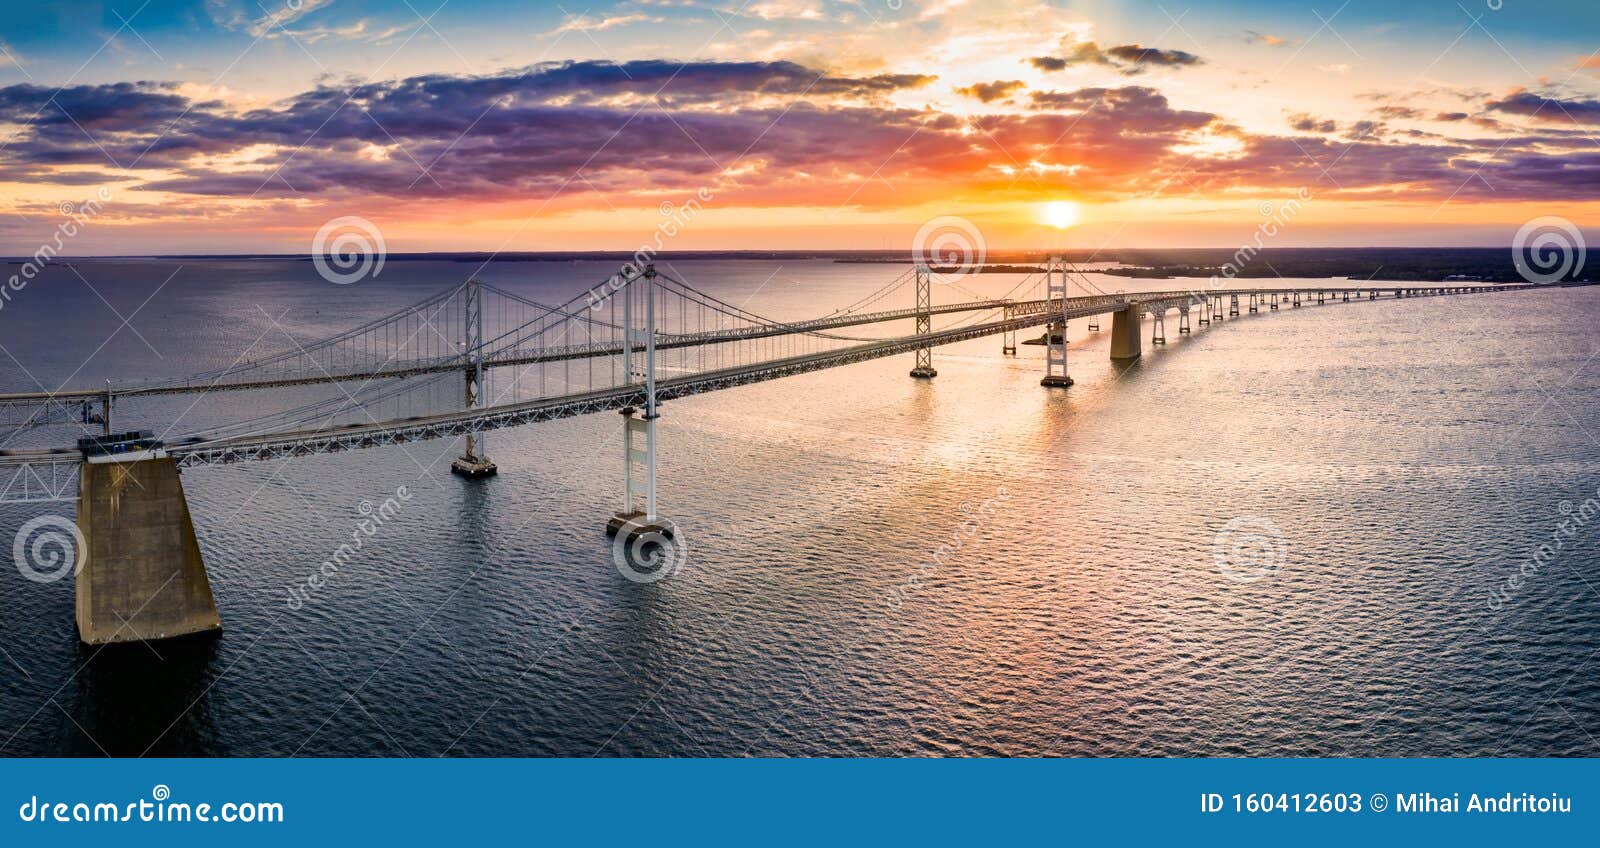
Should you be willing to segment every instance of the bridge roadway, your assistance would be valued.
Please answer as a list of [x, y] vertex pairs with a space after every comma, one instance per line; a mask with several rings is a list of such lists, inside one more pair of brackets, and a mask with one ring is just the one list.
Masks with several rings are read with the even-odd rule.
[[[442, 438], [643, 405], [646, 389], [637, 383], [595, 391], [402, 419], [327, 428], [255, 434], [210, 440], [177, 438], [169, 441], [168, 452], [184, 467], [327, 453]], [[657, 398], [666, 400], [816, 371], [1049, 324], [1063, 315], [1059, 300], [996, 302], [1004, 307], [1006, 316], [1000, 320], [895, 338], [659, 380]], [[1204, 300], [1226, 296], [1363, 293], [1404, 291], [1409, 296], [1487, 292], [1529, 287], [1524, 285], [1480, 286], [1329, 287], [1313, 289], [1263, 289], [1137, 293], [1070, 298], [1064, 313], [1069, 320], [1107, 314], [1135, 306], [1145, 311], [1201, 306]], [[0, 467], [25, 463], [78, 462], [76, 450], [59, 448], [48, 450], [12, 450], [0, 456]], [[849, 326], [844, 322], [865, 323], [915, 315], [913, 310], [896, 310], [868, 320], [869, 314], [806, 322], [805, 326]], [[946, 305], [944, 312], [971, 311], [981, 308], [971, 303]], [[463, 363], [458, 359], [435, 370], [460, 370]], [[620, 354], [620, 346], [610, 346], [610, 355]], [[551, 361], [529, 357], [528, 362]]]
[[[382, 370], [320, 371], [311, 375], [240, 380], [162, 382], [114, 388], [116, 398], [276, 388], [403, 377], [462, 371], [462, 355], [426, 360], [415, 360]], [[658, 334], [657, 351], [705, 344], [744, 341], [800, 333], [808, 333], [916, 317], [915, 307], [888, 311], [841, 315], [789, 324], [779, 323], [751, 328], [735, 328], [691, 334]], [[508, 367], [621, 355], [621, 343], [606, 342], [531, 349], [509, 349], [490, 353], [484, 360], [485, 367]], [[25, 403], [58, 402], [72, 403], [105, 398], [105, 388], [48, 392], [0, 393], [0, 405]], [[987, 300], [933, 306], [932, 315], [1000, 309], [1018, 302], [999, 300]], [[247, 371], [251, 363], [244, 363], [230, 370]], [[643, 344], [635, 344], [635, 351], [643, 351]]]
[[[264, 389], [406, 377], [460, 371], [464, 367], [462, 356], [413, 361], [381, 370], [319, 371], [313, 374], [241, 380], [191, 380], [129, 385], [120, 388], [0, 393], [0, 407], [45, 404], [64, 405], [103, 400], [109, 394], [117, 398]], [[1393, 297], [1407, 291], [1415, 296], [1495, 291], [1530, 287], [1522, 284], [1489, 285], [1479, 284], [1468, 286], [1375, 286], [1214, 290], [1206, 292], [1191, 290], [1072, 297], [1069, 317], [1086, 317], [1121, 311], [1133, 302], [1147, 309], [1159, 307], [1170, 309], [1232, 294], [1240, 297], [1301, 294], [1388, 293]], [[917, 309], [913, 308], [833, 316], [794, 323], [781, 323], [688, 334], [659, 334], [656, 348], [662, 350], [759, 339], [799, 333], [811, 333], [916, 317]], [[532, 349], [510, 349], [492, 352], [483, 359], [487, 369], [621, 355], [622, 344], [608, 342]], [[1003, 309], [1013, 316], [1053, 311], [1049, 300], [985, 300], [932, 306], [930, 313], [936, 315]], [[251, 366], [247, 363], [231, 370], [246, 371]], [[635, 344], [634, 351], [643, 351], [643, 344]]]

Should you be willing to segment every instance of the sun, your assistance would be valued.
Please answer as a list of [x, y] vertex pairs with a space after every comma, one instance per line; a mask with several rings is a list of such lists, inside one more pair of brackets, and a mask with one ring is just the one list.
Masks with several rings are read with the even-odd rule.
[[1077, 203], [1070, 201], [1053, 201], [1044, 204], [1041, 210], [1041, 218], [1043, 222], [1052, 227], [1059, 229], [1067, 229], [1078, 223], [1080, 216], [1080, 211]]

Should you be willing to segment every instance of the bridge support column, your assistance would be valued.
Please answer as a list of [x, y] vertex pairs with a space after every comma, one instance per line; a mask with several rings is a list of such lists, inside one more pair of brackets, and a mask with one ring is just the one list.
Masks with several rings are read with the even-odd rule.
[[1237, 294], [1230, 294], [1229, 311], [1229, 317], [1238, 317], [1240, 314], [1239, 300]]
[[1009, 355], [1014, 356], [1016, 353], [1016, 348], [1017, 340], [1016, 333], [1013, 329], [1012, 331], [1006, 331], [1002, 336], [1002, 355]]
[[1292, 293], [1292, 298], [1291, 307], [1298, 308], [1301, 304], [1300, 293], [1297, 291]]
[[1279, 301], [1280, 295], [1276, 291], [1270, 295], [1270, 302], [1269, 307], [1270, 311], [1277, 311], [1279, 308]]
[[1317, 304], [1322, 306], [1325, 302], [1325, 297], [1326, 293], [1320, 290], [1317, 294]]
[[1259, 310], [1259, 294], [1255, 293], [1251, 293], [1249, 296], [1248, 311], [1251, 314], [1257, 314]]
[[1222, 319], [1222, 297], [1219, 295], [1212, 299], [1211, 312], [1212, 310], [1212, 320], [1219, 323]]
[[1153, 321], [1152, 326], [1152, 345], [1166, 345], [1166, 340], [1164, 334], [1164, 308], [1150, 310]]
[[[636, 375], [634, 348], [637, 344], [644, 348], [643, 410], [626, 407], [621, 412], [625, 419], [623, 438], [624, 462], [624, 493], [622, 510], [609, 520], [606, 529], [607, 536], [618, 537], [626, 552], [634, 552], [636, 539], [671, 539], [675, 532], [674, 523], [658, 515], [656, 495], [656, 426], [659, 415], [656, 373], [655, 267], [649, 264], [640, 276], [629, 281], [622, 294], [624, 306], [624, 374]], [[642, 329], [634, 326], [635, 299], [640, 299], [645, 321]]]
[[[464, 370], [465, 386], [465, 408], [483, 407], [487, 393], [485, 385], [485, 371], [482, 360], [483, 326], [481, 283], [474, 278], [465, 283], [463, 312], [466, 366]], [[497, 474], [497, 466], [486, 457], [486, 436], [468, 431], [465, 437], [464, 453], [452, 463], [451, 471], [466, 478], [481, 478]]]
[[1179, 312], [1180, 318], [1178, 331], [1180, 335], [1187, 335], [1191, 334], [1191, 330], [1188, 307], [1180, 307]]
[[1211, 324], [1210, 315], [1209, 298], [1201, 298], [1197, 306], [1199, 314], [1197, 321], [1198, 325], [1207, 325]]
[[1350, 292], [1347, 291], [1343, 293], [1342, 301], [1347, 303], [1351, 301]]
[[1140, 333], [1141, 309], [1137, 304], [1130, 304], [1121, 310], [1113, 313], [1110, 349], [1110, 358], [1117, 362], [1126, 362], [1138, 359], [1142, 354]]
[[[919, 265], [915, 268], [916, 282], [916, 302], [915, 333], [921, 337], [931, 334], [931, 271], [927, 266]], [[910, 376], [921, 379], [928, 379], [937, 376], [937, 372], [931, 365], [931, 346], [921, 346], [916, 349], [914, 367], [910, 372]]]
[[1045, 342], [1046, 352], [1046, 371], [1040, 385], [1047, 387], [1068, 387], [1074, 384], [1068, 373], [1067, 350], [1067, 269], [1065, 261], [1059, 256], [1050, 259], [1046, 269], [1046, 299], [1048, 304], [1059, 299], [1061, 309], [1059, 319], [1047, 325]]
[[76, 622], [80, 640], [93, 645], [161, 639], [220, 630], [220, 621], [174, 459], [163, 457], [125, 462], [84, 462], [81, 472], [77, 522], [85, 544], [78, 556], [82, 566], [76, 577]]

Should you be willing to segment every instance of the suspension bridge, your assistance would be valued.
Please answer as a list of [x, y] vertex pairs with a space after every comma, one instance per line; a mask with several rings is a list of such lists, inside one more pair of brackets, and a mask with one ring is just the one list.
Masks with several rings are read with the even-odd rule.
[[[122, 381], [99, 388], [1, 393], [0, 504], [77, 500], [80, 568], [77, 579], [77, 630], [85, 643], [141, 641], [221, 628], [179, 479], [178, 468], [310, 456], [444, 438], [461, 439], [464, 449], [451, 468], [468, 479], [495, 474], [485, 435], [493, 430], [606, 411], [624, 414], [621, 507], [606, 530], [627, 540], [671, 540], [673, 524], [657, 512], [657, 424], [665, 401], [897, 355], [913, 356], [912, 378], [934, 379], [934, 347], [1000, 335], [1003, 353], [1015, 355], [1020, 334], [1042, 326], [1045, 352], [1041, 385], [1069, 387], [1067, 322], [1086, 319], [1092, 332], [1111, 316], [1111, 359], [1128, 362], [1141, 356], [1147, 319], [1150, 344], [1166, 344], [1166, 320], [1176, 312], [1178, 334], [1237, 317], [1310, 305], [1488, 293], [1531, 288], [1527, 283], [1422, 285], [1367, 282], [1316, 288], [1261, 288], [1107, 294], [1060, 259], [1052, 259], [1001, 298], [982, 298], [927, 266], [915, 266], [854, 303], [805, 321], [776, 321], [721, 299], [652, 266], [631, 267], [559, 305], [548, 305], [474, 279], [335, 335], [257, 358], [242, 355], [226, 368], [177, 378]], [[253, 414], [180, 431], [191, 410], [208, 399], [247, 394]], [[20, 432], [75, 427], [77, 444], [57, 447], [10, 447]], [[933, 291], [943, 281], [971, 300], [934, 304]], [[913, 289], [914, 307], [884, 310], [884, 300]], [[894, 332], [909, 320], [912, 333]], [[1068, 291], [1075, 278], [1083, 294]]]

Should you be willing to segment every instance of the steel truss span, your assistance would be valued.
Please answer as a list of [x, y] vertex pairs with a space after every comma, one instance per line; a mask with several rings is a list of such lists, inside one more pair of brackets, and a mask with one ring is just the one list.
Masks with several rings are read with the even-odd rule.
[[[1043, 276], [1031, 275], [1003, 298], [932, 305], [925, 268], [912, 269], [858, 302], [817, 318], [792, 323], [766, 319], [650, 268], [630, 269], [559, 306], [548, 306], [473, 280], [349, 331], [272, 356], [189, 377], [77, 390], [0, 394], [0, 428], [70, 424], [111, 434], [113, 417], [127, 430], [118, 403], [145, 396], [257, 391], [353, 381], [389, 381], [408, 392], [406, 377], [458, 373], [468, 387], [461, 408], [425, 415], [337, 424], [315, 404], [172, 440], [167, 451], [182, 466], [200, 466], [338, 452], [442, 438], [473, 437], [467, 452], [483, 464], [482, 432], [605, 411], [645, 409], [651, 427], [656, 403], [911, 352], [918, 361], [913, 376], [933, 377], [931, 348], [1001, 334], [1012, 353], [1017, 331], [1047, 325], [1047, 343], [1055, 346], [1044, 385], [1070, 386], [1063, 339], [1068, 321], [1124, 312], [1157, 320], [1168, 310], [1180, 310], [1182, 332], [1188, 332], [1188, 311], [1200, 310], [1200, 324], [1220, 322], [1226, 297], [1231, 318], [1247, 300], [1250, 312], [1291, 304], [1383, 300], [1528, 289], [1531, 285], [1350, 285], [1309, 289], [1263, 288], [1067, 296], [1070, 267], [1055, 259]], [[71, 448], [0, 452], [0, 502], [33, 502], [74, 498], [81, 455]], [[914, 320], [915, 333], [882, 337], [845, 335], [833, 331]], [[493, 382], [531, 382], [534, 370], [539, 380], [515, 402], [491, 403]], [[891, 294], [918, 285], [917, 306], [897, 309], [871, 308]], [[952, 315], [954, 325], [934, 330], [931, 318]], [[1034, 299], [1011, 299], [1019, 291], [1036, 293]]]

